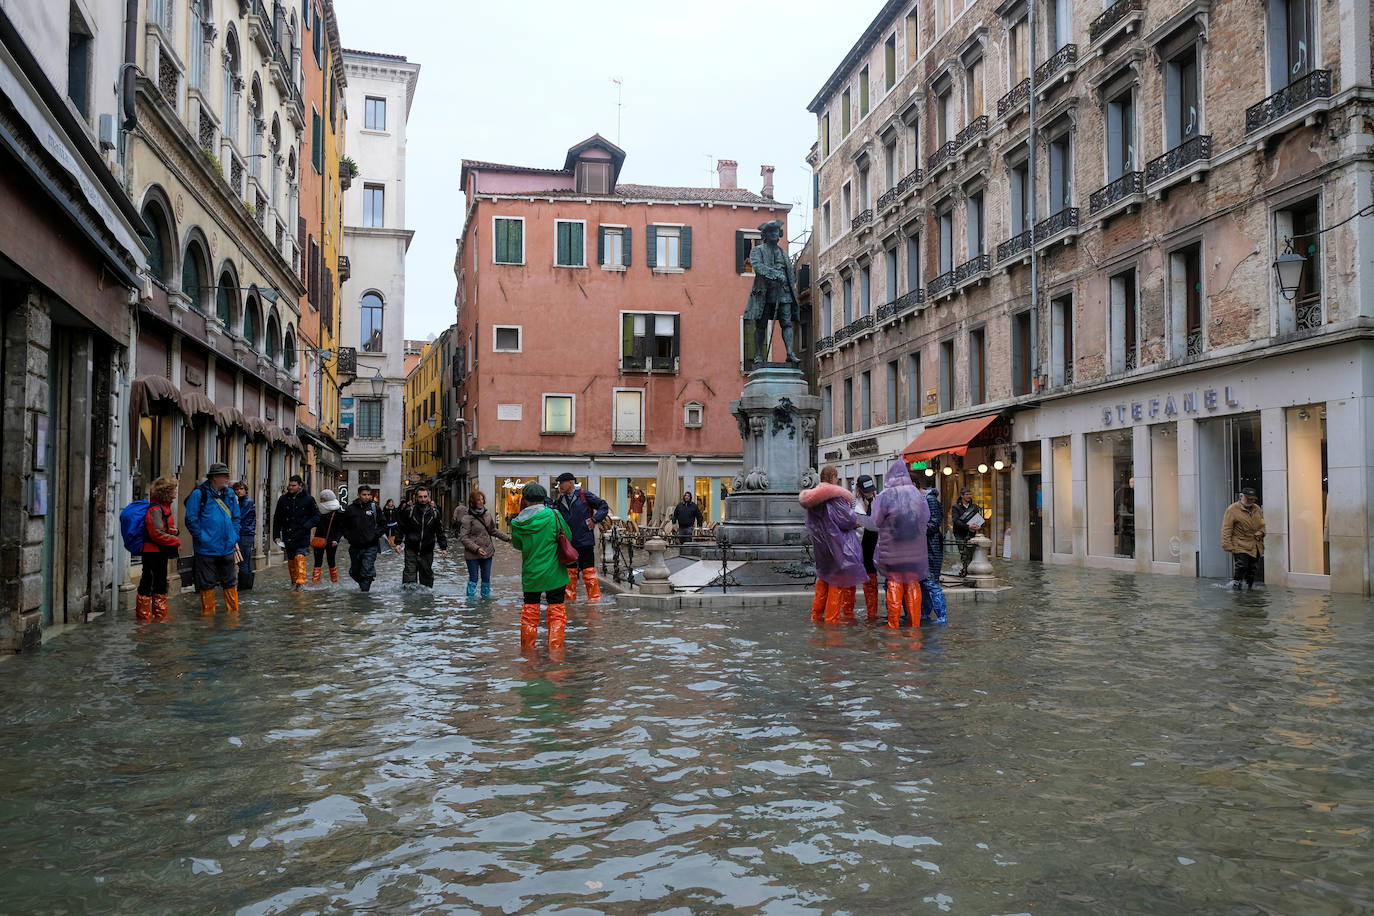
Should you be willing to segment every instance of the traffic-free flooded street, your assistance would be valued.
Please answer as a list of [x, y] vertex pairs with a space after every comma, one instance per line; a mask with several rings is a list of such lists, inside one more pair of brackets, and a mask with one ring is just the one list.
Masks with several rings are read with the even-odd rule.
[[1362, 599], [1286, 591], [1231, 594], [1212, 582], [1031, 566], [1014, 572], [1015, 597], [1000, 604], [951, 605], [949, 627], [891, 631], [861, 622], [830, 630], [811, 625], [807, 611], [650, 613], [571, 604], [565, 656], [518, 650], [518, 559], [502, 545], [493, 601], [466, 600], [461, 561], [438, 562], [439, 590], [401, 593], [399, 558], [383, 558], [375, 591], [364, 596], [348, 581], [289, 594], [281, 567], [261, 574], [237, 621], [200, 618], [193, 596], [174, 597], [168, 624], [136, 626], [129, 615], [80, 628], [0, 664], [3, 751], [0, 755], [0, 912], [21, 912], [673, 912], [1235, 913], [1357, 913], [1374, 909], [1374, 614]]

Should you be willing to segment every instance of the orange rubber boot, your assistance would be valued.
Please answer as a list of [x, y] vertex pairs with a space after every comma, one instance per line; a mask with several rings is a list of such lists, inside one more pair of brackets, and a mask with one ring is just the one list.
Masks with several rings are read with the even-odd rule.
[[531, 648], [535, 643], [540, 616], [540, 606], [536, 604], [522, 604], [520, 639], [522, 649]]
[[307, 558], [303, 555], [297, 555], [294, 559], [295, 563], [293, 577], [293, 583], [302, 587], [306, 583], [307, 569]]
[[205, 591], [198, 592], [203, 615], [214, 615], [216, 610], [215, 601], [215, 591], [213, 589]]
[[311, 579], [312, 584], [321, 582], [323, 568], [317, 566], [312, 568]]
[[154, 621], [164, 621], [168, 619], [168, 599], [166, 594], [155, 594], [152, 598], [152, 612]]
[[887, 587], [886, 600], [888, 615], [887, 627], [892, 628], [899, 628], [902, 606], [903, 586], [890, 580]]
[[853, 589], [845, 589], [834, 586], [829, 586], [825, 608], [824, 623], [829, 624], [837, 624], [841, 621], [844, 605], [844, 591], [849, 591], [852, 597]]
[[558, 604], [548, 606], [549, 634], [549, 648], [553, 650], [563, 648], [565, 639], [566, 615], [566, 605]]
[[846, 621], [853, 621], [855, 618], [855, 611], [857, 590], [856, 586], [849, 586], [843, 590], [842, 597], [842, 619]]
[[820, 622], [823, 620], [828, 594], [829, 588], [827, 584], [818, 578], [815, 584], [815, 590], [811, 610], [811, 618], [813, 622]]
[[224, 599], [227, 612], [231, 615], [237, 615], [239, 610], [239, 597], [237, 587], [224, 588]]
[[329, 569], [330, 579], [331, 583], [338, 583], [339, 579], [337, 566], [331, 566]]
[[913, 625], [918, 627], [921, 621], [922, 605], [922, 593], [919, 583], [909, 583], [904, 586], [905, 603]]
[[589, 567], [581, 570], [581, 576], [585, 585], [587, 601], [592, 602], [598, 601], [601, 597], [601, 592], [596, 571], [594, 567]]
[[568, 603], [576, 600], [578, 575], [576, 568], [568, 568], [568, 582], [565, 589], [565, 598]]
[[148, 622], [152, 619], [152, 600], [151, 596], [138, 595], [136, 598], [136, 621], [141, 623]]
[[876, 620], [878, 616], [878, 591], [877, 576], [874, 572], [863, 585], [866, 611], [868, 620]]

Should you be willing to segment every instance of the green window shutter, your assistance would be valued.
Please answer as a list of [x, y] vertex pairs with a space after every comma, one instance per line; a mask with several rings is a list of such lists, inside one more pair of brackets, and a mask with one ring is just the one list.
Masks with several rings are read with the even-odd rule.
[[692, 267], [692, 230], [690, 226], [683, 226], [680, 231], [681, 235], [680, 246], [680, 264], [683, 269]]
[[502, 220], [496, 220], [494, 230], [494, 260], [497, 262], [502, 262], [506, 260], [506, 251], [507, 245], [505, 236], [506, 232], [506, 223]]
[[657, 267], [656, 236], [656, 226], [650, 224], [646, 229], [646, 265], [651, 268]]
[[680, 357], [681, 331], [681, 319], [680, 315], [674, 315], [674, 335], [672, 339], [672, 346], [671, 355], [675, 358]]
[[622, 236], [622, 265], [628, 268], [631, 264], [632, 235], [632, 231], [630, 227], [626, 226], [621, 230]]
[[323, 147], [322, 120], [319, 115], [312, 113], [312, 147], [311, 154], [313, 167], [318, 174], [323, 172]]
[[577, 265], [585, 265], [585, 224], [568, 224], [570, 239], [570, 264]]
[[623, 368], [624, 362], [624, 358], [634, 354], [634, 316], [629, 314], [622, 315], [622, 350], [621, 355]]
[[556, 257], [558, 265], [566, 265], [571, 263], [571, 223], [558, 223], [556, 232], [557, 238], [557, 252]]
[[597, 263], [604, 266], [606, 262], [605, 244], [606, 236], [606, 230], [604, 226], [598, 226], [598, 244]]
[[735, 265], [736, 273], [743, 273], [748, 260], [750, 250], [749, 241], [743, 230], [737, 230], [735, 234]]

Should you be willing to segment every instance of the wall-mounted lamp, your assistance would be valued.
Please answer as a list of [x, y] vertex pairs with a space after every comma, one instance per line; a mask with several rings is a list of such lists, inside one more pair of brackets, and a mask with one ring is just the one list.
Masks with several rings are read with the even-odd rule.
[[980, 463], [977, 469], [979, 474], [986, 474], [989, 468], [989, 466], [985, 463]]
[[993, 468], [998, 471], [1003, 470], [1006, 465], [1002, 459], [998, 458], [993, 463]]
[[935, 469], [932, 467], [927, 467], [925, 470], [925, 475], [928, 477], [933, 477], [935, 474]]
[[953, 472], [953, 468], [950, 466], [946, 466], [942, 468], [942, 473], [946, 476], [950, 476]]

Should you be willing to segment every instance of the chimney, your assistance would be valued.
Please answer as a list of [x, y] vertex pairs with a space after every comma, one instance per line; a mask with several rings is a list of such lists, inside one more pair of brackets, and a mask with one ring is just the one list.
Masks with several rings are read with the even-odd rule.
[[717, 161], [717, 165], [719, 188], [737, 189], [737, 172], [738, 162], [733, 160], [722, 159]]
[[763, 183], [760, 193], [762, 197], [769, 199], [774, 199], [774, 186], [773, 175], [775, 167], [768, 165], [761, 165], [761, 175], [763, 179]]

